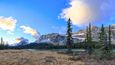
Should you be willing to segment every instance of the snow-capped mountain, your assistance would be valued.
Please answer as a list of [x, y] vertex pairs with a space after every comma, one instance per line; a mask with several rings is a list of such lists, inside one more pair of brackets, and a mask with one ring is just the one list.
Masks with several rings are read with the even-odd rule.
[[21, 46], [29, 44], [29, 40], [25, 38], [21, 37], [20, 38], [16, 38], [16, 41], [15, 46]]
[[[92, 26], [91, 30], [92, 28], [92, 35], [93, 41], [98, 41], [99, 40], [99, 36], [100, 30], [101, 28], [96, 26]], [[73, 33], [73, 37], [75, 37], [82, 41], [84, 41], [86, 36], [86, 29], [81, 30], [77, 31], [79, 32]], [[112, 43], [115, 44], [115, 25], [112, 25], [111, 28], [112, 33], [111, 37], [112, 39]], [[108, 35], [108, 33], [109, 27], [105, 27], [106, 34]]]
[[61, 35], [57, 33], [53, 33], [49, 34], [40, 36], [39, 40], [35, 41], [39, 43], [44, 43], [45, 42], [50, 43], [56, 45], [63, 45], [63, 44], [65, 40], [65, 36]]
[[[63, 45], [67, 43], [65, 43], [66, 41], [66, 35], [62, 35], [57, 33], [50, 33], [52, 34], [41, 35], [40, 38], [35, 42], [40, 43], [45, 42], [50, 43], [56, 45]], [[85, 40], [86, 34], [86, 29], [82, 29], [82, 30], [77, 31], [79, 32], [74, 32], [72, 35], [74, 43], [81, 42]], [[92, 26], [91, 30], [92, 28], [92, 35], [93, 41], [98, 41], [99, 39], [100, 27], [94, 26]], [[112, 25], [111, 29], [112, 31], [112, 43], [115, 43], [114, 39], [115, 41], [115, 26]], [[108, 29], [110, 28], [106, 27], [105, 28], [105, 29], [108, 35]]]

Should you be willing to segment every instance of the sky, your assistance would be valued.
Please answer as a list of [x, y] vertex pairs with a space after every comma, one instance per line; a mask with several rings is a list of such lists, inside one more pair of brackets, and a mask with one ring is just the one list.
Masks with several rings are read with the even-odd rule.
[[37, 39], [38, 39], [40, 35], [51, 33], [57, 33], [64, 34], [66, 33], [67, 21], [70, 18], [73, 25], [73, 32], [75, 32], [79, 30], [80, 29], [85, 28], [86, 24], [87, 26], [89, 22], [90, 23], [93, 25], [99, 26], [102, 24], [107, 25], [111, 24], [115, 24], [115, 0], [0, 0], [0, 37], [3, 37], [5, 42], [6, 41], [10, 43], [8, 44], [13, 44], [18, 42], [23, 39], [28, 40], [30, 41], [28, 42], [33, 42]]

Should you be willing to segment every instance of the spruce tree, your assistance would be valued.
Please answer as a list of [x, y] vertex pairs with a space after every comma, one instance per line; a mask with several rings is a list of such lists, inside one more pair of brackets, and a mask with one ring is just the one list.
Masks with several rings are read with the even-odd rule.
[[88, 32], [88, 28], [87, 26], [86, 33], [86, 42], [89, 38], [87, 37], [89, 36]]
[[4, 42], [2, 37], [1, 36], [0, 48], [0, 49], [4, 49]]
[[99, 40], [102, 46], [104, 43], [105, 31], [103, 24], [102, 24], [100, 32]]
[[1, 36], [1, 45], [3, 45], [3, 38]]
[[109, 25], [108, 37], [109, 46], [111, 47], [111, 26]]
[[93, 49], [92, 36], [91, 28], [91, 24], [90, 23], [88, 28], [87, 26], [86, 35], [86, 46], [85, 44], [86, 48], [86, 52], [90, 55], [92, 54], [93, 50]]
[[67, 23], [67, 34], [66, 32], [67, 36], [67, 38], [66, 45], [67, 43], [68, 52], [72, 52], [72, 46], [73, 42], [72, 35], [72, 31], [71, 20], [69, 19]]
[[87, 52], [88, 48], [87, 50], [88, 43], [88, 39], [89, 39], [88, 35], [89, 37], [88, 30], [88, 25], [86, 29], [86, 33], [85, 44], [85, 48]]
[[104, 27], [102, 23], [102, 25], [100, 35], [100, 42], [102, 46], [101, 48], [102, 52], [102, 58], [105, 59], [109, 59], [111, 55], [111, 51], [110, 53], [111, 50], [110, 48], [111, 40], [111, 30], [109, 25], [109, 28], [108, 35], [107, 35]]
[[111, 26], [109, 25], [108, 35], [108, 39], [106, 40], [108, 40], [105, 46], [104, 51], [106, 52], [104, 52], [106, 60], [107, 59], [111, 59], [112, 55], [112, 51], [111, 40]]

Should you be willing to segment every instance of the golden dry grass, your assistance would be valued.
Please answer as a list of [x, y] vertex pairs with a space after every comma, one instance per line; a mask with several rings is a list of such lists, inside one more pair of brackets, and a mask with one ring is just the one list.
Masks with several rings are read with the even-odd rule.
[[77, 61], [77, 62], [69, 60], [68, 61], [69, 56], [68, 55], [60, 54], [55, 53], [57, 52], [49, 51], [35, 51], [21, 50], [0, 50], [0, 65], [83, 65], [85, 64], [81, 61]]
[[90, 58], [87, 58], [86, 55], [80, 56], [82, 55], [74, 56], [78, 59], [73, 60], [75, 59], [72, 60], [73, 56], [71, 56], [64, 54], [58, 54], [57, 52], [53, 51], [39, 51], [23, 50], [0, 50], [0, 65], [95, 65], [93, 64], [98, 65], [105, 65], [103, 64], [110, 65], [112, 62], [112, 65], [115, 65], [115, 60], [105, 61], [98, 61], [94, 59]]

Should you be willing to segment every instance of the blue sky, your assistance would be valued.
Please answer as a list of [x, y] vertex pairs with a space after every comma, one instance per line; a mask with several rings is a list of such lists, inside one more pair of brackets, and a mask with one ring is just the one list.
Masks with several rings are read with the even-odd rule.
[[0, 36], [4, 38], [4, 40], [9, 42], [10, 44], [15, 42], [15, 39], [22, 37], [29, 39], [30, 43], [32, 41], [35, 41], [37, 36], [39, 35], [38, 32], [42, 35], [43, 34], [53, 33], [54, 32], [64, 34], [66, 30], [66, 20], [69, 18], [71, 18], [73, 26], [73, 30], [74, 32], [82, 28], [90, 22], [94, 25], [95, 25], [99, 26], [102, 23], [106, 25], [113, 24], [115, 23], [115, 6], [114, 8], [115, 1], [113, 0], [100, 0], [102, 1], [94, 0], [0, 0], [0, 17], [1, 17], [0, 21], [4, 22], [3, 20], [7, 19], [11, 21], [11, 22], [13, 21], [17, 22], [14, 25], [13, 29], [6, 28], [3, 27], [7, 24], [3, 23], [0, 24], [4, 24], [2, 27], [1, 25], [0, 29]]

